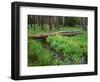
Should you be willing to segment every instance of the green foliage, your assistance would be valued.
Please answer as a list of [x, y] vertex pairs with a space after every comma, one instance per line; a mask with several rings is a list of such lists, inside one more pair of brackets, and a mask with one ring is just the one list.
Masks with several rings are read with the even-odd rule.
[[62, 61], [59, 59], [54, 59], [53, 61], [53, 65], [58, 65], [62, 64]]
[[[78, 35], [71, 37], [64, 36], [58, 35], [59, 34], [49, 36], [46, 40], [42, 40], [28, 39], [28, 65], [31, 66], [39, 66], [54, 65], [59, 65], [74, 64], [80, 64], [81, 58], [84, 57], [86, 63], [87, 61], [87, 33], [85, 32], [83, 32], [83, 34]], [[47, 46], [50, 48], [47, 48], [43, 47], [43, 43], [44, 45], [45, 43], [49, 45]], [[61, 59], [62, 54], [64, 57]]]
[[65, 41], [62, 36], [58, 35], [54, 36], [49, 36], [47, 39], [48, 44], [49, 43], [51, 48], [55, 49], [57, 51], [62, 51], [64, 47], [64, 45], [62, 43]]
[[65, 20], [65, 25], [72, 26], [79, 25], [80, 21], [81, 20], [77, 17], [66, 17]]
[[29, 39], [28, 44], [28, 53], [29, 65], [35, 65], [33, 66], [39, 65], [43, 65], [41, 66], [46, 65], [52, 64], [52, 57], [51, 53], [47, 50], [44, 49], [40, 43], [34, 40]]
[[[64, 60], [67, 62], [71, 60], [72, 61], [73, 59], [74, 63], [77, 62], [75, 63], [80, 63], [80, 58], [84, 55], [85, 56], [87, 56], [86, 52], [87, 54], [87, 38], [86, 34], [82, 33], [84, 34], [73, 37], [64, 37], [60, 35], [49, 36], [47, 39], [47, 41], [49, 44], [51, 48], [52, 48], [57, 52], [63, 52], [64, 54]], [[84, 54], [85, 52], [85, 55]]]

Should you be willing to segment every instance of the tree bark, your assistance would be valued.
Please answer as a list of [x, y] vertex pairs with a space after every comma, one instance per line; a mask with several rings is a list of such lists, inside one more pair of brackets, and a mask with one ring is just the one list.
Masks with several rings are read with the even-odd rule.
[[80, 17], [80, 25], [82, 28], [82, 29], [86, 31], [87, 29], [87, 18], [82, 17], [81, 19]]
[[52, 30], [52, 27], [51, 16], [48, 17], [49, 21], [49, 29]]

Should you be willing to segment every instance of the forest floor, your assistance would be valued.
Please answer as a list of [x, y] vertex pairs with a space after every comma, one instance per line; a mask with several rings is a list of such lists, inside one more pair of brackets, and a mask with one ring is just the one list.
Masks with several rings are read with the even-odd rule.
[[74, 31], [72, 30], [76, 31], [74, 30], [78, 31], [76, 30], [81, 31], [82, 31], [82, 28], [81, 28], [77, 26], [75, 27], [60, 27], [59, 29], [55, 28], [52, 28], [52, 30], [49, 30], [49, 27], [44, 27], [44, 29], [39, 28], [41, 27], [36, 27], [34, 30], [34, 27], [32, 28], [29, 27], [28, 32], [28, 36], [30, 36], [34, 34], [45, 34], [43, 33], [47, 34], [45, 33], [51, 33], [61, 31]]
[[58, 36], [51, 36], [45, 39], [28, 39], [28, 66], [38, 66], [55, 65], [60, 65], [77, 64], [86, 64], [87, 62], [87, 33], [86, 31], [82, 31], [82, 28], [76, 27], [63, 27], [62, 29], [62, 27], [57, 30], [57, 29], [48, 30], [50, 29], [48, 28], [44, 30], [40, 30], [42, 29], [38, 27], [37, 28], [33, 29], [35, 28], [29, 28], [28, 31], [28, 36], [34, 35], [36, 34], [40, 34], [51, 33], [61, 31], [77, 31], [77, 30], [82, 32], [82, 34], [70, 37], [57, 35]]

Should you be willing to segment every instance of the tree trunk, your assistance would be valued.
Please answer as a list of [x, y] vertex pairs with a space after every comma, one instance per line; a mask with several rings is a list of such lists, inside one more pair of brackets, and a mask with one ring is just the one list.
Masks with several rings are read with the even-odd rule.
[[36, 29], [35, 26], [35, 16], [33, 16], [31, 15], [32, 24], [34, 24], [34, 31]]
[[48, 17], [49, 21], [49, 29], [52, 30], [52, 27], [51, 16]]
[[62, 18], [62, 22], [63, 22], [62, 26], [64, 26], [64, 15]]
[[44, 16], [41, 16], [41, 29], [44, 30], [44, 26], [43, 28], [44, 25], [43, 24]]
[[28, 15], [28, 23], [32, 29], [32, 22], [31, 17], [32, 16]]
[[82, 28], [82, 29], [86, 31], [87, 29], [87, 18], [82, 18], [84, 17], [80, 18], [80, 25]]

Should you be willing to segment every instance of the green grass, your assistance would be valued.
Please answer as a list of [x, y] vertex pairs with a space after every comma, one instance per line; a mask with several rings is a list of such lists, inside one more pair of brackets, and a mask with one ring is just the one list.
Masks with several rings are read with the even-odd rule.
[[[81, 34], [69, 37], [65, 36], [57, 35], [59, 34], [55, 35], [48, 36], [48, 38], [44, 39], [38, 39], [40, 40], [34, 39], [28, 39], [28, 66], [40, 66], [55, 65], [59, 65], [76, 64], [80, 64], [81, 62], [80, 63], [82, 56], [85, 60], [84, 59], [85, 63], [84, 64], [88, 63], [87, 62], [87, 56], [88, 58], [87, 53], [87, 32], [82, 30], [82, 29], [76, 26], [77, 27], [65, 27], [61, 28], [58, 30], [53, 28], [52, 31], [51, 29], [50, 31], [48, 26], [44, 27], [46, 28], [45, 30], [41, 30], [41, 28], [37, 26], [35, 30], [33, 29], [35, 28], [29, 28], [28, 31], [28, 36], [35, 34], [41, 34], [54, 32], [61, 31], [69, 31], [78, 30], [83, 31], [82, 32]], [[49, 48], [45, 48], [44, 45], [45, 44], [47, 44]]]
[[29, 59], [28, 64], [30, 66], [41, 66], [48, 65], [52, 64], [52, 54], [51, 56], [52, 53], [45, 49], [43, 47], [41, 43], [31, 39], [29, 39], [28, 42], [28, 61]]
[[62, 26], [58, 29], [54, 27], [53, 28], [52, 30], [49, 30], [49, 26], [45, 25], [47, 26], [44, 26], [44, 30], [41, 29], [41, 27], [37, 26], [35, 30], [34, 31], [34, 27], [30, 28], [29, 26], [28, 32], [28, 36], [30, 36], [34, 34], [39, 34], [50, 33], [60, 31], [65, 31], [78, 30], [82, 31], [82, 28], [81, 28], [77, 26], [73, 27], [65, 26], [67, 27], [62, 27]]

